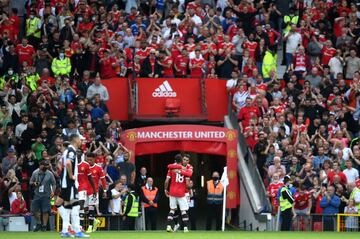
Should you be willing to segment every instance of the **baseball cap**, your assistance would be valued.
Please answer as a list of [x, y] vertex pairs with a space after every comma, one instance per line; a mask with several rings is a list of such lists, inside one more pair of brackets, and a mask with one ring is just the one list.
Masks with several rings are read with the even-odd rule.
[[15, 153], [15, 149], [11, 147], [6, 151], [9, 153]]

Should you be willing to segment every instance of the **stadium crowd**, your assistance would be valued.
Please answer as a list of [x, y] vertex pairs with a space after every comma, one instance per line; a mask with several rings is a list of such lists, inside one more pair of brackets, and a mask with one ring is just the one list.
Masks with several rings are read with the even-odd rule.
[[[83, 151], [97, 153], [96, 162], [102, 165], [109, 184], [120, 181], [115, 187], [122, 190], [127, 181], [135, 183], [134, 165], [126, 167], [127, 171], [120, 172], [117, 166], [126, 163], [129, 156], [127, 150], [118, 141], [122, 123], [111, 119], [106, 104], [110, 96], [101, 81], [109, 78], [131, 76], [154, 77], [197, 77], [226, 79], [228, 92], [233, 96], [233, 110], [238, 115], [239, 123], [256, 160], [256, 164], [267, 187], [276, 213], [278, 205], [277, 192], [285, 175], [290, 175], [297, 189], [296, 200], [298, 213], [323, 212], [321, 201], [326, 195], [326, 189], [334, 186], [340, 201], [339, 206], [329, 213], [344, 212], [346, 207], [357, 213], [350, 196], [355, 184], [360, 186], [358, 169], [360, 165], [359, 127], [360, 105], [360, 59], [357, 52], [360, 45], [359, 11], [357, 1], [335, 0], [193, 0], [156, 0], [98, 1], [92, 0], [58, 1], [38, 0], [34, 1], [13, 0], [0, 2], [0, 92], [1, 100], [0, 123], [0, 154], [1, 160], [0, 181], [1, 211], [27, 214], [33, 187], [28, 183], [34, 171], [39, 167], [47, 167], [58, 181], [59, 175], [56, 166], [65, 148], [64, 143], [72, 133], [79, 134], [83, 139]], [[284, 75], [279, 75], [278, 57], [286, 67]]]

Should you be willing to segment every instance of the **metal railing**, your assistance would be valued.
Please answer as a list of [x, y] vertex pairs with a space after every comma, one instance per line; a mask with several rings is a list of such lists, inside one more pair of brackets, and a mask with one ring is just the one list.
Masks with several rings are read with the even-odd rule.
[[232, 103], [232, 98], [229, 94], [228, 103], [228, 115], [232, 125], [234, 129], [238, 130], [238, 144], [239, 146], [248, 170], [254, 186], [257, 190], [258, 195], [260, 201], [262, 205], [262, 209], [258, 211], [258, 208], [253, 208], [254, 212], [258, 213], [267, 212], [271, 212], [271, 204], [266, 192], [265, 186], [259, 172], [254, 160], [252, 153], [246, 142], [246, 138], [242, 133], [239, 125], [237, 115], [233, 112]]
[[324, 231], [337, 231], [337, 215], [331, 215], [315, 214], [311, 214], [309, 215], [297, 215], [292, 221], [292, 231], [319, 231], [317, 232]]

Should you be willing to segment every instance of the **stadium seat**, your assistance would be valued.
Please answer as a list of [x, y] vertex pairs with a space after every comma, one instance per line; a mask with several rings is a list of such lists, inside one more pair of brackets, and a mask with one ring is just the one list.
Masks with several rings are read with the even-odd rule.
[[165, 104], [165, 112], [167, 113], [167, 117], [173, 117], [177, 115], [180, 111], [181, 102], [180, 99], [175, 99], [167, 98]]

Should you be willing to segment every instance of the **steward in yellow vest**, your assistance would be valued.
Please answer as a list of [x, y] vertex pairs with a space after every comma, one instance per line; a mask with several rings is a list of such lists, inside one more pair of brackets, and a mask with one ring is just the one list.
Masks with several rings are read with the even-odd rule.
[[289, 188], [290, 183], [290, 179], [291, 180], [289, 176], [285, 176], [284, 181], [285, 186], [283, 186], [280, 190], [280, 195], [279, 202], [280, 200], [281, 222], [281, 231], [290, 231], [290, 230], [292, 223], [292, 219], [293, 215], [292, 215], [294, 200], [293, 196]]
[[269, 48], [270, 49], [266, 50], [265, 55], [263, 59], [262, 70], [262, 74], [264, 79], [270, 78], [270, 72], [273, 71], [274, 71], [276, 75], [277, 69], [277, 55], [273, 48], [269, 47]]
[[135, 230], [135, 219], [140, 216], [139, 215], [140, 210], [139, 207], [140, 206], [139, 199], [138, 195], [135, 192], [135, 186], [133, 185], [128, 185], [128, 190], [129, 190], [126, 196], [124, 203], [124, 215], [125, 219], [124, 224], [125, 230]]
[[69, 76], [70, 73], [72, 68], [70, 58], [66, 57], [65, 56], [64, 50], [61, 50], [58, 57], [53, 59], [51, 68], [53, 72], [55, 77], [64, 75]]
[[42, 26], [41, 19], [37, 17], [36, 16], [36, 12], [32, 10], [31, 9], [30, 16], [26, 21], [26, 35], [28, 38], [31, 37], [37, 38], [39, 41], [41, 37], [41, 24]]

